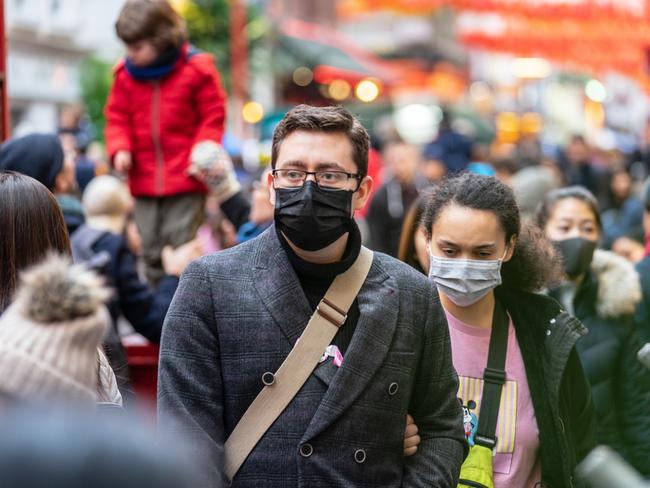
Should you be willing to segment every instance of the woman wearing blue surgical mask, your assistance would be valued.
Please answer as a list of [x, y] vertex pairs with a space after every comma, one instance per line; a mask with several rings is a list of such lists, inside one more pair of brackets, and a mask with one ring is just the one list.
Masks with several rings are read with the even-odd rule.
[[487, 446], [484, 436], [476, 434], [484, 412], [480, 408], [485, 385], [484, 377], [493, 327], [499, 315], [505, 344], [505, 382], [502, 386], [496, 424], [492, 464], [495, 488], [548, 486], [557, 487], [581, 486], [573, 477], [574, 467], [593, 446], [593, 412], [590, 389], [573, 346], [585, 330], [579, 322], [562, 311], [558, 303], [551, 298], [533, 293], [546, 283], [555, 268], [552, 247], [539, 233], [521, 228], [520, 215], [512, 190], [495, 178], [470, 174], [463, 174], [443, 182], [434, 189], [426, 204], [422, 220], [430, 250], [430, 278], [436, 285], [449, 323], [453, 362], [459, 376], [459, 396], [464, 406], [466, 434], [469, 443]]
[[577, 342], [577, 350], [592, 388], [597, 419], [596, 440], [615, 449], [642, 474], [650, 477], [650, 372], [637, 360], [636, 353], [642, 347], [633, 322], [635, 307], [641, 298], [640, 283], [632, 264], [613, 253], [596, 249], [603, 232], [596, 199], [589, 191], [581, 187], [569, 187], [550, 192], [539, 207], [537, 214], [537, 223], [556, 247], [563, 259], [564, 279], [550, 289], [550, 295], [557, 299], [588, 328], [589, 334]]

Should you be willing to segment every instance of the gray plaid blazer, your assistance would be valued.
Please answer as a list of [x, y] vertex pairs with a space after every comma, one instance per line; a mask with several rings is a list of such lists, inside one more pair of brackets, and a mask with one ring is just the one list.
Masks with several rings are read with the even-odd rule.
[[[375, 252], [373, 264], [358, 297], [360, 318], [340, 370], [329, 361], [320, 364], [281, 416], [274, 423], [240, 469], [231, 486], [238, 487], [455, 487], [465, 448], [461, 408], [456, 398], [458, 383], [452, 361], [446, 320], [434, 287], [425, 277], [391, 257]], [[217, 487], [228, 485], [222, 474], [224, 442], [262, 387], [262, 373], [277, 370], [304, 329], [312, 313], [304, 293], [273, 227], [254, 240], [193, 262], [183, 275], [164, 324], [161, 345], [158, 392], [159, 427], [163, 433], [187, 438], [197, 458], [205, 462], [205, 486]], [[406, 413], [414, 415], [422, 440], [416, 456], [402, 457]]]

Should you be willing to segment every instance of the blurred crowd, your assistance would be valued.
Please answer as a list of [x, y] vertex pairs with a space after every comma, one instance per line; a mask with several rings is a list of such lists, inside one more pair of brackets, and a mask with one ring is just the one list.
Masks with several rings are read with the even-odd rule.
[[[636, 468], [648, 475], [650, 420], [648, 392], [642, 389], [647, 376], [635, 354], [650, 337], [650, 187], [645, 180], [650, 163], [648, 147], [641, 143], [633, 154], [596, 150], [577, 134], [563, 147], [558, 147], [555, 159], [541, 153], [538, 143], [528, 141], [526, 157], [519, 146], [488, 148], [453, 130], [451, 120], [431, 143], [418, 147], [397, 139], [375, 140], [369, 156], [369, 171], [374, 181], [372, 197], [364, 209], [355, 215], [366, 247], [394, 256], [426, 275], [430, 267], [426, 233], [421, 225], [423, 209], [441, 181], [466, 172], [495, 177], [513, 189], [523, 218], [557, 242], [588, 236], [600, 250], [566, 246], [557, 248], [556, 259], [566, 267], [563, 279], [547, 284], [546, 290], [592, 331], [578, 346], [603, 430], [602, 442], [619, 449]], [[14, 232], [17, 244], [13, 250], [3, 238], [3, 260], [0, 301], [4, 322], [11, 322], [12, 308], [25, 315], [20, 321], [78, 321], [77, 312], [56, 306], [70, 300], [89, 300], [88, 311], [105, 299], [94, 280], [68, 271], [69, 263], [50, 256], [40, 278], [25, 274], [21, 282], [24, 288], [41, 281], [43, 286], [59, 286], [46, 280], [78, 280], [84, 287], [80, 297], [47, 296], [48, 303], [33, 305], [43, 310], [57, 310], [56, 315], [36, 318], [21, 299], [34, 304], [38, 290], [15, 295], [19, 274], [55, 250], [101, 274], [112, 289], [108, 304], [109, 319], [84, 317], [86, 332], [70, 330], [72, 342], [87, 341], [85, 354], [97, 349], [97, 382], [86, 377], [77, 388], [96, 389], [101, 403], [134, 410], [138, 402], [131, 383], [123, 340], [137, 333], [153, 344], [159, 343], [165, 316], [185, 267], [199, 256], [224, 250], [256, 237], [273, 224], [274, 208], [269, 199], [270, 168], [262, 166], [253, 174], [237, 171], [228, 158], [216, 165], [212, 176], [203, 176], [210, 187], [198, 224], [187, 242], [158, 241], [156, 249], [162, 272], [156, 279], [146, 279], [147, 250], [134, 217], [135, 201], [123, 174], [107, 165], [107, 156], [96, 150], [89, 156], [87, 142], [92, 139], [81, 123], [68, 127], [65, 111], [59, 135], [35, 134], [7, 141], [0, 150], [0, 224], [7, 235]], [[17, 374], [17, 364], [4, 355], [3, 360], [18, 382], [2, 390], [7, 396], [36, 393]], [[81, 374], [68, 364], [68, 351], [61, 349], [62, 357], [40, 366], [66, 369], [55, 374]], [[2, 345], [8, 355], [22, 345], [9, 338]], [[590, 278], [577, 284], [567, 277], [586, 275]], [[42, 332], [34, 332], [34, 341], [48, 341]], [[113, 373], [101, 367], [108, 356]], [[28, 345], [30, 355], [40, 354], [35, 345]], [[149, 217], [153, 225], [162, 225], [157, 217]], [[56, 210], [61, 209], [63, 220], [59, 223]], [[39, 396], [49, 392], [38, 387]], [[66, 391], [66, 402], [74, 398]]]
[[[273, 176], [266, 157], [252, 173], [231, 158], [220, 144], [224, 129], [226, 96], [211, 58], [189, 46], [171, 8], [156, 14], [167, 35], [154, 35], [129, 8], [142, 8], [130, 1], [117, 22], [117, 33], [127, 46], [127, 57], [116, 68], [114, 85], [106, 107], [106, 146], [100, 144], [81, 107], [66, 107], [61, 114], [58, 134], [34, 134], [6, 141], [0, 148], [0, 403], [3, 414], [0, 431], [0, 485], [7, 486], [55, 486], [192, 486], [190, 463], [178, 461], [136, 428], [104, 428], [117, 418], [136, 416], [139, 404], [124, 339], [139, 334], [142, 342], [159, 344], [165, 318], [185, 268], [200, 256], [219, 252], [256, 238], [273, 225], [277, 206], [270, 201]], [[634, 152], [597, 149], [581, 135], [572, 135], [564, 145], [549, 150], [532, 134], [513, 144], [481, 144], [457, 130], [452, 109], [446, 110], [434, 140], [419, 147], [394, 136], [372, 134], [367, 171], [373, 182], [369, 203], [354, 215], [364, 246], [405, 262], [424, 275], [432, 274], [431, 229], [422, 224], [438, 190], [452, 177], [469, 174], [494, 178], [513, 192], [523, 220], [554, 245], [549, 262], [537, 264], [558, 270], [538, 291], [551, 296], [591, 331], [575, 345], [592, 393], [598, 443], [613, 447], [641, 474], [650, 477], [650, 373], [637, 359], [637, 353], [650, 338], [650, 121]], [[94, 411], [92, 435], [71, 417], [50, 419], [37, 430], [32, 427], [54, 401], [81, 412]], [[69, 473], [82, 464], [89, 470], [72, 479]], [[105, 463], [86, 459], [94, 448]], [[16, 469], [37, 462], [43, 470]], [[169, 76], [169, 83], [140, 83]], [[165, 130], [151, 132], [157, 120]], [[66, 443], [73, 446], [68, 452], [57, 449]]]

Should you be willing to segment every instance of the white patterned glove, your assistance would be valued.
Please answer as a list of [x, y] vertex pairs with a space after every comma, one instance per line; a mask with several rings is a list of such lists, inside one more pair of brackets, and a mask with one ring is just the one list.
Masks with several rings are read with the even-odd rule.
[[241, 190], [241, 186], [236, 177], [232, 162], [226, 150], [219, 144], [211, 140], [205, 140], [198, 143], [193, 147], [190, 158], [191, 164], [188, 173], [203, 182], [209, 187], [217, 198], [219, 202], [225, 201]]

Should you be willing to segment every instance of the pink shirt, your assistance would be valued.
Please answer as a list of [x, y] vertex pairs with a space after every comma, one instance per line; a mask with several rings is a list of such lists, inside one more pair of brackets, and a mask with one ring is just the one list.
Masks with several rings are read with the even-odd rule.
[[[539, 457], [539, 433], [526, 376], [524, 364], [516, 338], [514, 327], [510, 319], [506, 363], [506, 382], [503, 387], [496, 434], [497, 438], [496, 454], [494, 460], [494, 488], [531, 487], [541, 481], [541, 465]], [[459, 388], [458, 397], [462, 399], [466, 435], [472, 439], [480, 409], [483, 379], [483, 371], [487, 363], [490, 335], [490, 329], [484, 329], [465, 324], [446, 312], [450, 334], [453, 363], [459, 375]]]

